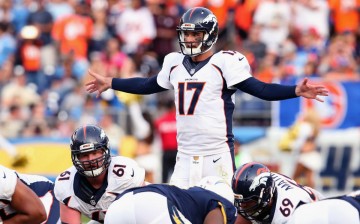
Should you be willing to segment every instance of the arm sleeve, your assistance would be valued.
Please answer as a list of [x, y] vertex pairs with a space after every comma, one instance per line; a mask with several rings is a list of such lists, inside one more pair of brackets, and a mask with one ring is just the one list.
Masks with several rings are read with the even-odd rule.
[[276, 84], [272, 83], [265, 83], [253, 77], [251, 77], [235, 85], [234, 86], [238, 89], [249, 94], [257, 97], [264, 100], [271, 101], [281, 100], [299, 97], [295, 94], [295, 90], [296, 86], [292, 86]]
[[133, 78], [125, 79], [113, 78], [111, 87], [112, 89], [124, 92], [135, 94], [142, 94], [142, 95], [155, 93], [167, 90], [159, 85], [157, 82], [157, 76], [153, 76], [149, 78]]

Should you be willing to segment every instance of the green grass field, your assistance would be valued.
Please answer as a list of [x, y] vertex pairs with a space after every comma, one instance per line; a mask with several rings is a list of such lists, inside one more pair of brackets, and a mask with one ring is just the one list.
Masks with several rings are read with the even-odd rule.
[[81, 217], [81, 223], [84, 224], [85, 224], [91, 220], [87, 217], [83, 215]]

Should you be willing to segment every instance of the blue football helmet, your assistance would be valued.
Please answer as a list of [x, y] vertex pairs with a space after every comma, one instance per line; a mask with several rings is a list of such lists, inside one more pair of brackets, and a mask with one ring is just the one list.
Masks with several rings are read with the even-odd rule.
[[[75, 130], [71, 137], [70, 145], [71, 151], [71, 155], [73, 164], [76, 168], [79, 173], [87, 177], [95, 177], [106, 171], [110, 164], [111, 160], [111, 156], [109, 143], [109, 139], [105, 133], [104, 130], [94, 125], [85, 125]], [[103, 155], [95, 159], [82, 161], [79, 160], [79, 155], [86, 153], [92, 152], [98, 150], [103, 150]]]
[[234, 204], [238, 211], [238, 213], [247, 219], [250, 220], [264, 221], [263, 218], [266, 217], [264, 213], [269, 210], [269, 205], [271, 202], [275, 193], [275, 182], [272, 177], [269, 169], [264, 165], [260, 163], [253, 162], [251, 163], [247, 163], [241, 166], [236, 170], [232, 179], [232, 188], [235, 195], [235, 202]]
[[[218, 24], [216, 16], [209, 10], [205, 8], [201, 7], [196, 7], [190, 9], [184, 13], [180, 20], [179, 26], [177, 27], [178, 35], [178, 39], [181, 51], [184, 55], [193, 56], [199, 55], [204, 53], [211, 49], [216, 42], [218, 37]], [[186, 42], [185, 39], [184, 31], [204, 32], [204, 36], [202, 40], [196, 48], [188, 47], [187, 48], [186, 44], [191, 42]]]

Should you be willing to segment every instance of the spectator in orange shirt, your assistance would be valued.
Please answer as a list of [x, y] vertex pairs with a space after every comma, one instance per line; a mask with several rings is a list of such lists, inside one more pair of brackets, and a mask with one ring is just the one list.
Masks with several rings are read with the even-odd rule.
[[237, 1], [237, 3], [234, 8], [234, 24], [240, 41], [247, 39], [248, 35], [249, 32], [253, 22], [253, 16], [254, 12], [256, 9], [258, 2], [257, 0], [243, 0], [241, 1]]
[[360, 19], [359, 11], [360, 7], [360, 0], [343, 1], [341, 0], [329, 0], [329, 2], [331, 13], [331, 18], [333, 19], [333, 23], [334, 27], [336, 33], [342, 33], [346, 31], [357, 32], [358, 29], [360, 25], [359, 23]]
[[39, 29], [34, 26], [30, 25], [22, 28], [20, 34], [20, 38], [18, 50], [20, 54], [17, 54], [18, 60], [23, 67], [25, 71], [27, 78], [27, 82], [35, 84], [38, 87], [37, 92], [41, 93], [46, 84], [41, 81], [46, 79], [41, 73], [41, 56], [40, 49], [42, 44], [39, 39], [39, 33], [40, 35]]
[[62, 55], [66, 55], [71, 53], [74, 54], [76, 60], [83, 59], [87, 59], [88, 41], [92, 36], [93, 28], [93, 23], [90, 17], [86, 15], [89, 6], [83, 1], [79, 1], [75, 6], [75, 13], [64, 17], [56, 21], [53, 28], [52, 33], [53, 38], [58, 42], [58, 46]]
[[219, 49], [228, 48], [225, 46], [229, 44], [228, 34], [229, 35], [228, 31], [229, 11], [233, 9], [235, 5], [236, 1], [234, 0], [225, 0], [215, 1], [205, 0], [204, 2], [204, 6], [214, 13], [215, 16], [217, 17], [219, 29], [219, 35], [217, 43], [217, 49]]

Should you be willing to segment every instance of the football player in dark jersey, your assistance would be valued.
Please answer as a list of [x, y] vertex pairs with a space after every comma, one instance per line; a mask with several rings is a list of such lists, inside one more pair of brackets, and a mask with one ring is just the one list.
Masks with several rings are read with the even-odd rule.
[[209, 176], [202, 179], [198, 186], [192, 187], [188, 189], [182, 189], [175, 186], [163, 184], [153, 184], [141, 187], [130, 189], [126, 191], [114, 202], [110, 206], [105, 217], [105, 223], [135, 223], [139, 224], [158, 223], [172, 223], [213, 224], [234, 223], [237, 215], [236, 210], [233, 204], [234, 196], [230, 186], [221, 178], [213, 176]]

